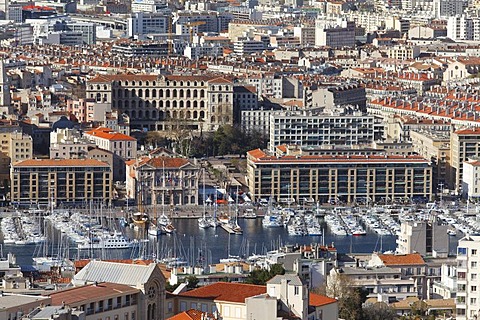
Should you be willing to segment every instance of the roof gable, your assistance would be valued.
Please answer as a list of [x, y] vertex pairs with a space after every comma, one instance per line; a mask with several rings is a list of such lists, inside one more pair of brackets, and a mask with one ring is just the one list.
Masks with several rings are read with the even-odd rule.
[[235, 283], [218, 282], [213, 284], [202, 287], [183, 293], [179, 294], [179, 296], [184, 297], [198, 298], [222, 301], [238, 303], [245, 303], [245, 299], [251, 297], [261, 294], [266, 293], [266, 286], [255, 285]]

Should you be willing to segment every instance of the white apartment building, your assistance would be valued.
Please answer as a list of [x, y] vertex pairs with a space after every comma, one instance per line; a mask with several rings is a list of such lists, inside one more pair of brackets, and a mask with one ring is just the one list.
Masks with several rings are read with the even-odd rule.
[[453, 40], [469, 40], [480, 41], [480, 35], [477, 31], [479, 30], [480, 26], [480, 18], [471, 18], [464, 15], [458, 16], [449, 16], [447, 23], [447, 37]]
[[391, 58], [399, 60], [409, 60], [417, 58], [420, 54], [420, 48], [419, 46], [409, 45], [398, 45], [392, 47], [388, 49], [387, 53], [389, 58]]
[[150, 12], [148, 13], [164, 12], [169, 11], [166, 2], [162, 1], [154, 0], [134, 0], [131, 4], [131, 11], [134, 12]]
[[480, 315], [480, 240], [480, 236], [470, 236], [468, 235], [459, 240], [457, 250], [457, 281], [456, 320], [476, 320]]
[[283, 112], [275, 112], [270, 115], [270, 122], [269, 149], [273, 154], [275, 151], [275, 147], [281, 145], [298, 145], [304, 148], [325, 145], [362, 145], [369, 144], [379, 139], [383, 136], [383, 124], [380, 119], [372, 115], [366, 115], [359, 111], [351, 112], [342, 112], [340, 110], [329, 113]]
[[245, 110], [241, 110], [241, 125], [242, 129], [246, 132], [251, 132], [255, 131], [260, 133], [265, 136], [269, 135], [270, 131], [270, 115], [275, 111], [269, 109], [265, 110], [263, 107], [259, 109]]
[[463, 194], [467, 196], [470, 199], [476, 199], [480, 198], [480, 161], [476, 160], [471, 160], [463, 162], [463, 169], [462, 190]]
[[343, 18], [339, 18], [335, 23], [332, 23], [319, 18], [315, 23], [316, 27], [316, 33], [315, 46], [328, 46], [334, 48], [353, 47], [355, 44], [355, 22], [349, 21]]
[[239, 38], [238, 40], [234, 42], [234, 51], [235, 53], [240, 55], [249, 54], [262, 51], [265, 50], [265, 46], [263, 42], [246, 38]]
[[49, 154], [51, 159], [65, 159], [86, 158], [88, 154], [88, 148], [96, 147], [95, 143], [91, 142], [84, 138], [82, 138], [81, 134], [78, 130], [74, 129], [67, 129], [69, 128], [62, 129], [58, 128], [57, 130], [50, 133], [50, 141]]
[[159, 13], [138, 12], [132, 14], [127, 20], [127, 31], [128, 37], [140, 36], [140, 37], [146, 34], [164, 34], [168, 32], [169, 16]]
[[108, 128], [97, 128], [87, 132], [86, 131], [84, 135], [93, 142], [101, 149], [109, 151], [119, 156], [124, 159], [136, 159], [137, 155], [137, 140], [134, 138], [114, 131]]
[[218, 44], [190, 44], [186, 46], [184, 50], [183, 55], [189, 58], [190, 59], [197, 59], [208, 56], [211, 57], [217, 57], [221, 55], [223, 55], [223, 47]]

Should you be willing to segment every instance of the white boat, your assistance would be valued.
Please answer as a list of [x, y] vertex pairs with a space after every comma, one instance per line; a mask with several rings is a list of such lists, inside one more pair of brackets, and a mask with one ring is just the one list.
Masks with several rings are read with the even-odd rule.
[[78, 249], [82, 250], [83, 249], [124, 249], [131, 248], [135, 243], [130, 241], [120, 233], [116, 232], [113, 234], [104, 234], [100, 236], [90, 239], [88, 239], [82, 243], [78, 244]]
[[206, 217], [202, 217], [198, 219], [198, 226], [203, 229], [206, 229], [212, 227], [211, 221], [209, 221]]
[[323, 234], [322, 229], [318, 226], [311, 226], [307, 227], [308, 236], [321, 236]]
[[162, 226], [162, 231], [166, 233], [167, 234], [171, 234], [175, 232], [176, 231], [175, 227], [171, 224], [169, 224], [165, 226]]
[[254, 209], [250, 208], [246, 208], [243, 217], [246, 219], [256, 219], [257, 217], [256, 213], [255, 213]]
[[156, 237], [162, 234], [162, 229], [157, 226], [158, 225], [151, 223], [153, 224], [150, 224], [147, 232], [149, 236]]

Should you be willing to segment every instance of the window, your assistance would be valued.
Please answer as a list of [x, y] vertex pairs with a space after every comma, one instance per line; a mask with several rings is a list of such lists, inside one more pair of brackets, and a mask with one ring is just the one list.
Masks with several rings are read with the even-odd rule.
[[478, 255], [477, 254], [477, 249], [472, 249], [471, 251], [471, 255], [474, 256]]
[[477, 290], [477, 286], [471, 286], [471, 290], [470, 291], [472, 292], [476, 292]]
[[299, 288], [300, 287], [296, 286], [294, 288], [294, 293], [295, 295], [299, 295]]
[[183, 302], [180, 302], [180, 311], [182, 312], [187, 310], [187, 305], [185, 301], [181, 301]]
[[477, 266], [477, 261], [471, 261], [471, 266], [472, 268], [476, 268]]

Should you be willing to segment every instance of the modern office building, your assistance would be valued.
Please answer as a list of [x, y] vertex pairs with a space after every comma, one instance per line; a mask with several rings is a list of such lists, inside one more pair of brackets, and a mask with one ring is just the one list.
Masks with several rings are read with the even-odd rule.
[[349, 203], [363, 199], [370, 199], [375, 202], [383, 200], [388, 201], [402, 200], [406, 199], [424, 201], [431, 199], [432, 195], [432, 171], [429, 161], [419, 156], [400, 156], [380, 155], [360, 156], [356, 155], [334, 156], [272, 156], [259, 149], [247, 152], [247, 185], [255, 200], [266, 199], [271, 197], [283, 203], [285, 199], [295, 199], [298, 204], [301, 199], [313, 199], [321, 203], [342, 201]]
[[216, 130], [222, 125], [233, 124], [233, 83], [224, 77], [214, 76], [203, 76], [175, 75], [169, 76], [120, 74], [118, 75], [100, 75], [88, 81], [86, 92], [87, 98], [93, 98], [98, 102], [112, 103], [112, 109], [117, 109], [130, 117], [131, 128], [154, 130], [174, 131], [179, 128], [187, 128], [195, 132], [207, 132]]
[[171, 19], [169, 16], [162, 13], [134, 12], [127, 20], [127, 31], [128, 37], [141, 36], [148, 34], [165, 34], [169, 31], [168, 28], [169, 20]]
[[109, 164], [97, 160], [89, 159], [32, 159], [22, 161], [12, 165], [11, 170], [11, 202], [18, 205], [29, 205], [32, 203], [41, 203], [46, 204], [51, 201], [59, 205], [62, 203], [67, 204], [83, 204], [89, 201], [107, 203], [112, 199], [112, 177], [111, 168]]
[[480, 236], [474, 236], [468, 235], [459, 240], [457, 250], [457, 281], [456, 320], [472, 320], [477, 319], [480, 315], [480, 283], [479, 279], [480, 269]]
[[317, 46], [326, 46], [334, 48], [353, 47], [355, 46], [355, 22], [349, 21], [340, 18], [334, 23], [333, 23], [319, 19], [316, 21], [315, 44]]

